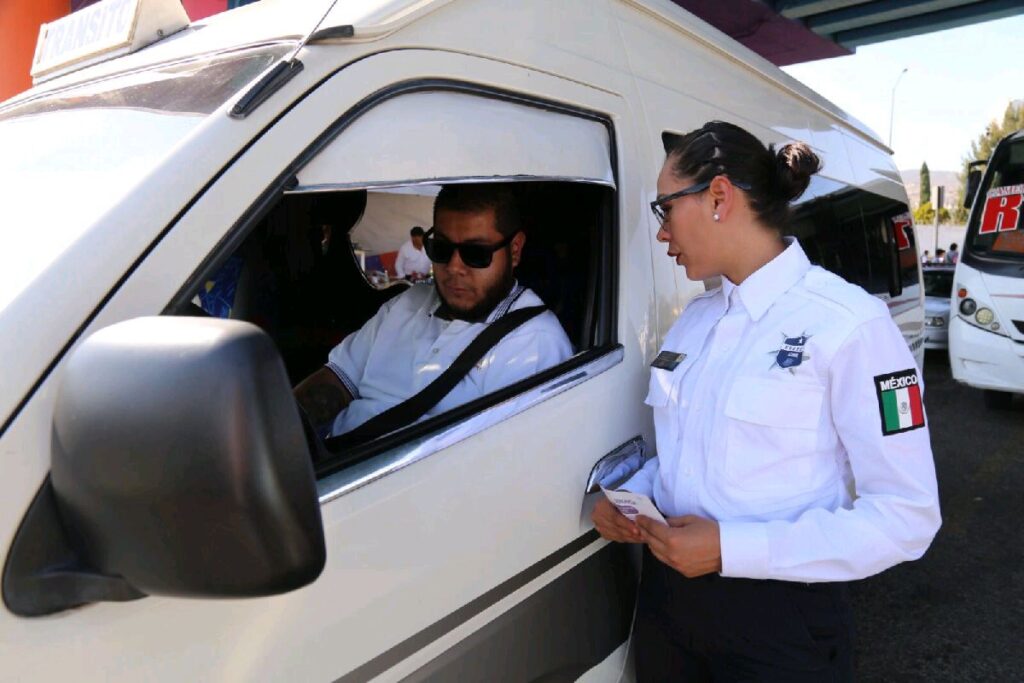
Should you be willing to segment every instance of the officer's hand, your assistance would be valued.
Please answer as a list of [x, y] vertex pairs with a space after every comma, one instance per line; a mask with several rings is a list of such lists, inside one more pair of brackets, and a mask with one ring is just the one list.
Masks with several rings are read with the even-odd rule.
[[715, 521], [692, 515], [668, 518], [669, 527], [642, 516], [637, 516], [637, 524], [640, 528], [642, 539], [660, 561], [686, 576], [691, 578], [714, 572], [718, 572], [722, 570], [719, 525]]
[[619, 511], [612, 503], [602, 496], [598, 501], [592, 513], [592, 520], [596, 529], [603, 538], [618, 542], [638, 543], [642, 541], [639, 527], [623, 515]]

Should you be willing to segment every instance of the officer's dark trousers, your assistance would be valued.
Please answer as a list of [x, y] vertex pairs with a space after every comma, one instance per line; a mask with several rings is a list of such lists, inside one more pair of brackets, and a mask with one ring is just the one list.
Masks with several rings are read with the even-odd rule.
[[807, 583], [725, 578], [715, 574], [690, 579], [661, 563], [645, 548], [636, 624], [633, 639], [638, 683], [657, 683], [701, 681], [744, 681], [817, 682], [852, 681], [852, 625], [846, 583]]

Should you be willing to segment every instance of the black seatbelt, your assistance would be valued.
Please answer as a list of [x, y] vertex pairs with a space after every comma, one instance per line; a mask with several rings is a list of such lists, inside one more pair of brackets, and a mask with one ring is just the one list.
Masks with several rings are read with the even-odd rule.
[[375, 416], [348, 432], [328, 440], [332, 449], [363, 443], [415, 422], [444, 398], [468, 373], [476, 363], [508, 333], [548, 309], [543, 305], [513, 310], [489, 325], [462, 351], [449, 368], [415, 395]]

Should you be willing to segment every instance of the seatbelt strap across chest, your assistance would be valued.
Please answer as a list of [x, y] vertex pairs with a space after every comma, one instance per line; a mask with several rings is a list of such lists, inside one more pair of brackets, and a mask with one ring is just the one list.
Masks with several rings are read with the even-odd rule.
[[450, 367], [415, 395], [371, 418], [351, 431], [329, 440], [333, 450], [339, 446], [347, 446], [368, 441], [415, 422], [443, 399], [496, 344], [510, 332], [548, 309], [543, 305], [518, 309], [508, 313], [489, 325], [459, 354]]

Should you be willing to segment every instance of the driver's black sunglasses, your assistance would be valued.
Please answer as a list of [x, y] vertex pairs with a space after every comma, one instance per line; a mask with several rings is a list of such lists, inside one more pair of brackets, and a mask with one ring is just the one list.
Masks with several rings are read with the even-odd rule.
[[[673, 200], [682, 197], [702, 192], [710, 187], [711, 180], [700, 183], [698, 183], [671, 194], [659, 197], [650, 203], [650, 208], [661, 226], [667, 219], [667, 213], [664, 206]], [[732, 185], [742, 190], [748, 191], [752, 188], [749, 184], [735, 181], [731, 181]]]
[[433, 227], [425, 233], [423, 240], [424, 249], [429, 259], [436, 264], [448, 264], [457, 249], [460, 258], [466, 266], [476, 269], [486, 268], [491, 265], [494, 253], [510, 244], [516, 234], [511, 235], [495, 245], [491, 245], [467, 242], [457, 243], [438, 237]]

